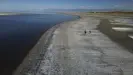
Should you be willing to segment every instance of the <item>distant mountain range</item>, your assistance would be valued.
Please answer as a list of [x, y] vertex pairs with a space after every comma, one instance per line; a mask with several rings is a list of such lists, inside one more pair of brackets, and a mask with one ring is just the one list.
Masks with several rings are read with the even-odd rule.
[[82, 12], [109, 12], [116, 11], [127, 12], [125, 11], [129, 12], [133, 12], [133, 10], [120, 9], [44, 9], [45, 12], [50, 11], [58, 11], [56, 12], [61, 11], [69, 11], [76, 12], [74, 11], [79, 12], [77, 11]]
[[115, 11], [116, 13], [116, 11], [123, 12], [133, 12], [133, 10], [123, 9], [45, 9], [41, 10], [35, 9], [37, 10], [30, 10], [16, 11], [5, 11], [8, 12], [12, 12], [25, 13], [47, 13], [60, 12], [111, 12]]

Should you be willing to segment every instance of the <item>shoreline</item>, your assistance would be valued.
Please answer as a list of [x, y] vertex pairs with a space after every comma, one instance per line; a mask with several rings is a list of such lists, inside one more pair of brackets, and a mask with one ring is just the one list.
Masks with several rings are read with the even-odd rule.
[[[40, 38], [37, 42], [33, 47], [30, 51], [29, 49], [29, 51], [25, 57], [20, 65], [14, 70], [12, 74], [15, 75], [19, 75], [21, 71], [22, 75], [23, 73], [26, 74], [24, 73], [29, 72], [35, 68], [33, 67], [37, 67], [40, 65], [38, 64], [38, 66], [36, 64], [38, 63], [42, 60], [39, 59], [42, 59], [43, 55], [44, 56], [47, 49], [50, 44], [50, 43], [52, 40], [53, 32], [59, 27], [61, 26], [59, 25], [63, 25], [62, 24], [77, 20], [82, 19], [80, 18], [82, 17], [78, 16], [77, 15], [78, 18], [66, 21], [64, 21], [60, 23], [56, 24], [52, 27], [42, 34]], [[40, 47], [44, 47], [44, 50], [40, 51], [42, 50], [36, 49]], [[70, 16], [76, 16], [75, 14]], [[64, 15], [66, 15], [65, 13]], [[35, 59], [36, 58], [38, 59]]]
[[[45, 58], [42, 58], [45, 56], [45, 52], [46, 52], [50, 44], [53, 39], [52, 40], [53, 34], [53, 32], [62, 25], [66, 23], [67, 23], [78, 20], [80, 19], [80, 20], [85, 18], [88, 17], [94, 17], [94, 18], [97, 17], [95, 18], [100, 17], [101, 19], [103, 15], [98, 15], [96, 14], [94, 15], [95, 14], [91, 15], [84, 14], [83, 16], [83, 13], [78, 13], [75, 15], [74, 13], [63, 13], [65, 14], [75, 16], [77, 15], [81, 17], [80, 18], [68, 21], [60, 22], [62, 23], [57, 24], [49, 29], [43, 34], [42, 35], [38, 42], [37, 43], [29, 52], [23, 61], [21, 65], [20, 63], [20, 67], [19, 65], [18, 68], [14, 71], [13, 75], [25, 75], [25, 74], [27, 75], [32, 74], [36, 75], [36, 73], [37, 73], [40, 66], [41, 61]], [[105, 15], [104, 18], [107, 18], [105, 17], [110, 18], [107, 16], [109, 16], [113, 17], [110, 15]], [[92, 19], [93, 22], [93, 18]]]
[[57, 14], [62, 14], [67, 15], [76, 16], [80, 18], [84, 17], [79, 14], [75, 14], [76, 12], [75, 13], [71, 12], [57, 12]]
[[[50, 44], [53, 39], [52, 40], [53, 34], [53, 32], [63, 24], [68, 23], [72, 21], [74, 21], [78, 19], [73, 19], [75, 20], [65, 21], [61, 23], [57, 24], [46, 31], [39, 40], [38, 42], [35, 46], [35, 47], [32, 48], [34, 49], [31, 49], [26, 57], [22, 63], [17, 69], [18, 70], [14, 71], [13, 75], [23, 75], [28, 74], [26, 75], [32, 74], [36, 75], [37, 72], [39, 67], [40, 67], [41, 60], [43, 59], [42, 57], [44, 56], [46, 51], [47, 51], [47, 47], [48, 48]], [[97, 14], [90, 16], [92, 15], [88, 16], [90, 15], [87, 16], [86, 14], [84, 15], [82, 15], [82, 13], [78, 15], [82, 17], [78, 18], [79, 19], [84, 19], [86, 17], [100, 17], [104, 15], [97, 15]], [[68, 14], [66, 13], [68, 15], [74, 15], [74, 12], [73, 14], [69, 13]], [[104, 17], [105, 18], [107, 15], [104, 16]], [[43, 48], [41, 47], [42, 45], [43, 47]], [[39, 49], [44, 49], [42, 50]], [[108, 16], [110, 16], [109, 14]], [[99, 40], [98, 38], [97, 40]], [[93, 22], [93, 19], [92, 20]], [[44, 41], [41, 41], [42, 40]]]
[[20, 15], [22, 13], [1, 13], [0, 11], [0, 16], [4, 16], [13, 15]]
[[[41, 46], [42, 44], [43, 43], [45, 48], [45, 49], [49, 46], [47, 44], [50, 42], [49, 39], [52, 39], [52, 34], [56, 29], [57, 27], [58, 29], [59, 25], [60, 24], [56, 25], [49, 29], [43, 34], [42, 35], [41, 37], [35, 45], [30, 51], [29, 49], [29, 52], [26, 57], [25, 57], [23, 61], [16, 69], [13, 73], [13, 75], [17, 75], [20, 73], [18, 72], [24, 73], [26, 70], [29, 71], [29, 69], [33, 69], [30, 67], [32, 67], [34, 66], [32, 65], [37, 66], [34, 64], [38, 64], [36, 63], [38, 62], [41, 61], [37, 59], [41, 58], [40, 54], [41, 56], [41, 51], [37, 51], [39, 50], [37, 49], [41, 43]], [[39, 58], [35, 59], [36, 57], [40, 56]], [[41, 42], [42, 40], [46, 42], [42, 42]], [[46, 50], [44, 51], [43, 49], [44, 53]], [[34, 61], [35, 61], [37, 62], [33, 62]], [[31, 64], [32, 66], [30, 66]]]

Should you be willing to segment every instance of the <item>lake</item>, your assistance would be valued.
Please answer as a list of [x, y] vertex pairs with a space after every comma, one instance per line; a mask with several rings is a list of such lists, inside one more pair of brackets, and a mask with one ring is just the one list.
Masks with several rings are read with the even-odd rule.
[[22, 61], [29, 51], [37, 42], [43, 33], [50, 28], [55, 25], [62, 22], [77, 19], [78, 17], [79, 16], [74, 16], [59, 14], [52, 13], [50, 14], [26, 14], [16, 15], [0, 16], [0, 73], [1, 75], [4, 71], [5, 73], [8, 72], [10, 74]]

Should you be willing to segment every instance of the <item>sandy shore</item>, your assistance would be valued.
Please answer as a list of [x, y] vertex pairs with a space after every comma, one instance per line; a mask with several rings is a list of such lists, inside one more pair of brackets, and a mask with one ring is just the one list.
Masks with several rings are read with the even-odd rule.
[[[23, 62], [14, 73], [14, 75], [94, 75], [131, 75], [133, 74], [132, 70], [133, 70], [132, 66], [133, 62], [133, 54], [126, 49], [116, 43], [109, 38], [98, 30], [96, 29], [99, 24], [101, 19], [106, 18], [110, 20], [114, 19], [117, 16], [104, 16], [104, 17], [100, 15], [91, 15], [80, 13], [66, 13], [64, 14], [78, 15], [82, 17], [78, 20], [66, 22], [55, 26], [48, 30], [41, 38], [35, 46], [29, 53]], [[84, 30], [87, 30], [87, 34], [84, 34]], [[91, 30], [91, 33], [88, 32]]]
[[57, 25], [53, 27], [46, 32], [45, 32], [44, 36], [43, 34], [42, 36], [37, 43], [30, 51], [29, 53], [23, 61], [21, 65], [20, 63], [20, 65], [15, 72], [15, 74], [13, 75], [20, 75], [21, 72], [21, 75], [22, 75], [27, 72], [30, 72], [32, 70], [36, 71], [37, 67], [38, 65], [39, 67], [39, 63], [43, 58], [42, 57], [44, 56], [47, 49], [52, 38], [53, 34], [53, 32], [61, 25]]
[[8, 15], [10, 14], [6, 14], [2, 13], [4, 14], [0, 13], [0, 15]]
[[[36, 67], [39, 67], [39, 61], [40, 63], [42, 59], [43, 61], [43, 55], [44, 57], [46, 50], [47, 52], [47, 49], [49, 46], [51, 42], [53, 35], [54, 31], [58, 28], [61, 27], [59, 26], [65, 23], [69, 22], [71, 21], [66, 21], [68, 22], [65, 22], [58, 24], [54, 26], [48, 30], [46, 30], [48, 31], [44, 33], [41, 37], [37, 43], [30, 51], [23, 61], [19, 66], [13, 73], [13, 75], [24, 75], [28, 73], [29, 72], [33, 72], [33, 71], [35, 72], [39, 69]], [[74, 20], [80, 19], [81, 18], [78, 18]]]
[[5, 13], [0, 13], [0, 15], [15, 15], [17, 14], [13, 14]]

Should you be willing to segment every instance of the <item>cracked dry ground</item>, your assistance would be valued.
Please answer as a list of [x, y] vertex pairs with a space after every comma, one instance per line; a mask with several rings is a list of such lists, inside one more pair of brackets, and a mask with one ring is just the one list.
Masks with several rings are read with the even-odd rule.
[[[125, 49], [119, 45], [109, 39], [108, 37], [97, 30], [96, 31], [96, 26], [99, 24], [100, 20], [93, 18], [89, 17], [91, 18], [85, 18], [74, 21], [68, 22], [63, 24], [58, 28], [57, 28], [53, 34], [53, 36], [51, 44], [48, 49], [45, 56], [44, 55], [44, 60], [42, 60], [38, 71], [36, 75], [133, 75], [133, 54], [127, 51], [129, 50]], [[90, 30], [92, 31], [91, 35], [90, 33], [87, 33], [85, 36], [84, 32], [85, 28], [88, 32]]]

